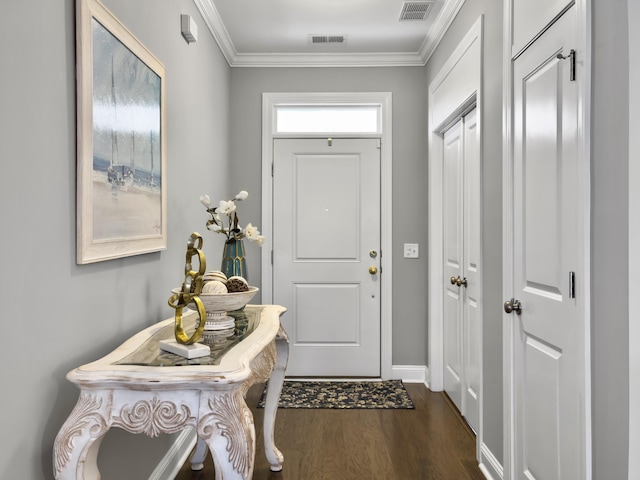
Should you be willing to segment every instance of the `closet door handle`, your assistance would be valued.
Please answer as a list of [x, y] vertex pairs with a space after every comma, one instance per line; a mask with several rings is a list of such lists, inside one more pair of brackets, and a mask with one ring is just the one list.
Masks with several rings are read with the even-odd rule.
[[465, 278], [455, 277], [451, 276], [453, 277], [450, 277], [450, 283], [453, 285], [457, 285], [458, 287], [462, 286], [467, 287], [467, 280], [465, 276]]
[[514, 312], [518, 315], [520, 315], [522, 311], [522, 305], [520, 301], [518, 300], [512, 299], [510, 300], [505, 302], [504, 305], [504, 311], [509, 314]]

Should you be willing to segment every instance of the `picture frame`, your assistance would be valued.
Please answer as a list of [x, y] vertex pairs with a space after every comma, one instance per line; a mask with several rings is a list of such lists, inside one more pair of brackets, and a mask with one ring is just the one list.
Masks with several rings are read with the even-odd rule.
[[165, 67], [99, 0], [76, 0], [77, 128], [77, 264], [86, 264], [164, 250], [167, 246], [167, 192], [165, 114]]

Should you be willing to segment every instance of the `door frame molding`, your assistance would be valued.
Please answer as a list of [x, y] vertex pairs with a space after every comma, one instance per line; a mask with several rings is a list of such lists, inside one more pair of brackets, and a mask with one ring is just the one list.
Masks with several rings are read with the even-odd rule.
[[[443, 264], [444, 260], [443, 237], [444, 221], [442, 208], [444, 195], [443, 189], [444, 132], [461, 117], [475, 107], [477, 108], [477, 124], [479, 139], [479, 162], [483, 164], [482, 112], [482, 74], [483, 16], [481, 15], [472, 26], [429, 85], [429, 144], [428, 177], [429, 190], [428, 223], [429, 286], [428, 291], [428, 385], [432, 391], [442, 391], [444, 387], [444, 307]], [[482, 333], [479, 339], [480, 351], [479, 380], [480, 384], [478, 429], [476, 447], [476, 458], [482, 464], [483, 426], [483, 391]], [[482, 273], [482, 218], [480, 224], [480, 260]], [[479, 307], [479, 321], [483, 326], [482, 301]], [[480, 196], [482, 200], [482, 166], [480, 176]], [[480, 292], [483, 291], [481, 280]]]
[[263, 92], [262, 97], [262, 223], [265, 242], [261, 263], [261, 281], [263, 302], [273, 302], [273, 266], [271, 262], [273, 213], [273, 185], [272, 181], [273, 143], [274, 138], [326, 138], [328, 133], [306, 134], [275, 134], [275, 108], [280, 105], [335, 105], [339, 104], [358, 105], [377, 105], [381, 107], [380, 132], [373, 134], [329, 134], [334, 138], [381, 138], [381, 157], [380, 212], [381, 216], [380, 261], [381, 268], [380, 285], [381, 290], [380, 347], [380, 375], [382, 379], [392, 379], [392, 92]]
[[[579, 194], [583, 202], [578, 211], [582, 217], [583, 229], [582, 235], [584, 279], [580, 280], [582, 284], [581, 310], [584, 316], [585, 390], [584, 446], [586, 479], [592, 477], [592, 420], [591, 381], [591, 265], [590, 261], [591, 245], [591, 120], [591, 65], [592, 53], [591, 14], [591, 0], [571, 0], [563, 12], [575, 5], [577, 21], [577, 40], [576, 51], [581, 53], [576, 73], [582, 80], [578, 86], [578, 158], [586, 160], [579, 163]], [[513, 276], [514, 256], [513, 231], [514, 226], [513, 195], [513, 96], [514, 80], [513, 63], [522, 51], [512, 51], [513, 37], [512, 19], [513, 15], [512, 0], [504, 0], [503, 5], [503, 175], [502, 183], [503, 193], [503, 300], [514, 297], [514, 280]], [[512, 348], [515, 332], [510, 314], [503, 313], [503, 465], [504, 478], [515, 478], [515, 435], [514, 361]]]

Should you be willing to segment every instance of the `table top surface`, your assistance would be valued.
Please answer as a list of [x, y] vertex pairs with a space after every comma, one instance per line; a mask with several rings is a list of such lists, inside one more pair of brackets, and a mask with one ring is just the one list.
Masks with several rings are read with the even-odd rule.
[[[163, 366], [212, 365], [219, 365], [221, 360], [233, 347], [246, 338], [256, 329], [260, 322], [262, 307], [249, 307], [244, 310], [227, 313], [235, 319], [235, 326], [226, 329], [213, 331], [205, 331], [198, 343], [210, 346], [210, 355], [192, 359], [188, 359], [160, 349], [159, 344], [160, 340], [174, 340], [174, 324], [167, 325], [155, 332], [141, 345], [128, 355], [114, 363], [118, 365]], [[197, 318], [196, 313], [190, 313], [185, 318], [183, 322], [188, 331], [195, 329]]]
[[[172, 317], [145, 329], [129, 339], [109, 354], [100, 359], [72, 370], [66, 375], [70, 381], [79, 385], [94, 386], [123, 385], [143, 382], [147, 383], [160, 382], [164, 384], [204, 381], [233, 382], [250, 375], [250, 363], [268, 344], [274, 340], [280, 328], [279, 316], [287, 309], [276, 305], [247, 305], [244, 310], [228, 313], [235, 318], [235, 326], [225, 330], [205, 332], [199, 342], [210, 346], [211, 352], [209, 356], [189, 359], [161, 350], [158, 343], [162, 340], [174, 340], [175, 319]], [[183, 314], [183, 323], [187, 331], [195, 327], [198, 317], [196, 311]]]

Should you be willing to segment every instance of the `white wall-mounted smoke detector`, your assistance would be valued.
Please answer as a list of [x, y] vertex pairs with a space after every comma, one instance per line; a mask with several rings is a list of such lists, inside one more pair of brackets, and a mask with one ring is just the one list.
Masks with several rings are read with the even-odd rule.
[[188, 43], [193, 43], [197, 41], [197, 26], [195, 22], [189, 15], [185, 14], [181, 14], [181, 31], [182, 35]]

